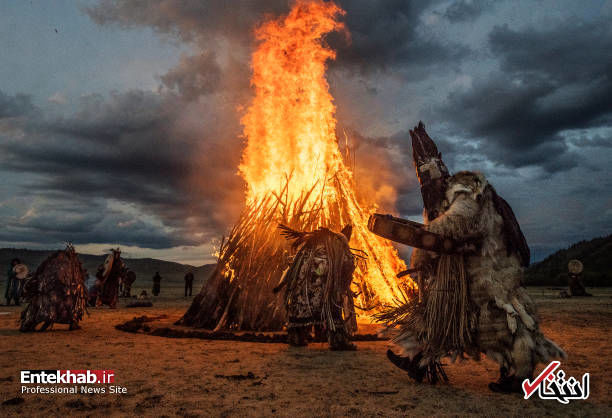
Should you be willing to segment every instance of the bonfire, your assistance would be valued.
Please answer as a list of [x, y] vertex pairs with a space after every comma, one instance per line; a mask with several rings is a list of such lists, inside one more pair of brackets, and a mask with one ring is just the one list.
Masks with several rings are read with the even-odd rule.
[[350, 245], [364, 254], [354, 273], [354, 290], [360, 315], [370, 315], [380, 306], [398, 298], [402, 288], [414, 286], [409, 276], [397, 279], [395, 274], [407, 268], [392, 244], [370, 233], [367, 228], [368, 216], [376, 210], [376, 202], [357, 198], [352, 170], [343, 157], [336, 134], [335, 105], [325, 77], [327, 62], [335, 58], [335, 53], [326, 43], [324, 37], [330, 32], [347, 30], [339, 19], [345, 12], [331, 1], [297, 1], [288, 15], [267, 20], [256, 29], [255, 34], [258, 44], [252, 56], [252, 84], [254, 96], [242, 119], [246, 142], [238, 172], [246, 182], [246, 206], [238, 221], [220, 245], [216, 269], [179, 323], [185, 325], [215, 329], [258, 330], [280, 330], [287, 320], [281, 295], [273, 293], [290, 261], [291, 249], [277, 228], [280, 223], [296, 230], [310, 231], [323, 226], [338, 231], [346, 224], [354, 225]]

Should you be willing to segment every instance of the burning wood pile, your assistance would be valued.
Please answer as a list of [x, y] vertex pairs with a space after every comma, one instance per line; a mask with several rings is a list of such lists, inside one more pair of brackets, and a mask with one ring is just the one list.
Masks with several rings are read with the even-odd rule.
[[345, 225], [352, 224], [353, 230], [350, 246], [365, 253], [365, 259], [358, 263], [354, 276], [354, 288], [359, 306], [369, 308], [390, 302], [400, 295], [400, 288], [414, 286], [409, 276], [399, 281], [395, 274], [407, 268], [390, 243], [369, 233], [367, 227], [368, 217], [376, 208], [376, 202], [357, 200], [352, 173], [345, 163], [339, 148], [336, 133], [335, 107], [325, 77], [326, 61], [335, 58], [335, 52], [324, 43], [324, 35], [334, 31], [345, 31], [344, 25], [337, 19], [345, 12], [330, 1], [297, 1], [288, 16], [266, 21], [254, 32], [259, 42], [252, 59], [254, 97], [242, 120], [246, 142], [239, 171], [247, 184], [246, 207], [238, 221], [219, 248], [217, 268], [178, 324], [215, 329], [280, 330], [287, 320], [281, 294], [273, 293], [292, 257], [292, 250], [277, 228], [281, 223], [295, 230], [311, 231], [323, 226], [338, 231]]

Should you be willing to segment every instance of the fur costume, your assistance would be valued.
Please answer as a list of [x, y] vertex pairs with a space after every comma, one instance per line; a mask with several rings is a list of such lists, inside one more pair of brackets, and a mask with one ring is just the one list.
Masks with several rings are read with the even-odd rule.
[[98, 292], [96, 303], [97, 307], [104, 305], [107, 305], [112, 308], [116, 308], [117, 301], [119, 293], [119, 285], [127, 271], [126, 265], [121, 258], [121, 251], [118, 249], [111, 249], [112, 253], [108, 255], [104, 263], [100, 265], [96, 274], [96, 285]]
[[38, 268], [33, 276], [27, 280], [24, 286], [24, 298], [28, 304], [22, 313], [20, 331], [25, 332], [34, 331], [38, 324], [43, 323], [41, 330], [46, 329], [54, 323], [70, 324], [70, 329], [78, 328], [78, 324], [86, 310], [87, 292], [85, 284], [85, 272], [73, 247], [69, 245], [65, 250], [58, 251], [48, 257]]
[[565, 357], [565, 353], [539, 331], [535, 304], [521, 285], [522, 267], [529, 264], [528, 248], [511, 209], [480, 173], [460, 172], [446, 179], [445, 198], [441, 205], [441, 213], [425, 224], [428, 230], [456, 240], [479, 237], [479, 244], [472, 253], [448, 255], [435, 255], [420, 252], [419, 257], [434, 257], [434, 268], [421, 286], [421, 297], [408, 298], [403, 305], [385, 312], [381, 316], [390, 326], [399, 325], [393, 340], [408, 356], [419, 355], [421, 367], [436, 362], [447, 355], [453, 359], [465, 353], [477, 360], [482, 352], [498, 363], [503, 374], [514, 372], [517, 378], [530, 378], [537, 363], [548, 363], [552, 358]]
[[[354, 257], [349, 246], [350, 229], [345, 228], [342, 233], [336, 233], [324, 227], [309, 233], [298, 232], [281, 225], [284, 235], [289, 239], [294, 240], [293, 246], [297, 251], [292, 263], [284, 275], [280, 286], [286, 286], [285, 304], [288, 315], [288, 331], [293, 345], [306, 345], [306, 335], [313, 326], [317, 329], [326, 331], [331, 348], [346, 349], [349, 345], [347, 338], [354, 329], [353, 297], [350, 287], [355, 266]], [[300, 341], [292, 341], [293, 336]]]

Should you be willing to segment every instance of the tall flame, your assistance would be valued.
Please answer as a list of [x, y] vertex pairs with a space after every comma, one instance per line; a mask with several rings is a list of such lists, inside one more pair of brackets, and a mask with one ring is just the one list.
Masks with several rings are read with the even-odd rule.
[[[370, 212], [364, 209], [364, 202], [357, 202], [352, 171], [345, 165], [336, 136], [335, 106], [325, 76], [327, 61], [335, 58], [335, 52], [328, 47], [322, 38], [329, 32], [346, 30], [338, 18], [346, 13], [333, 2], [298, 0], [288, 15], [265, 22], [254, 32], [259, 43], [252, 57], [252, 84], [255, 95], [242, 120], [247, 141], [239, 171], [247, 184], [247, 201], [252, 203], [280, 190], [287, 184], [286, 194], [290, 201], [307, 195], [310, 205], [320, 204], [322, 213], [318, 226], [341, 226], [349, 223], [353, 225], [352, 246], [367, 252], [367, 263], [357, 268], [355, 282], [362, 292], [383, 302], [389, 302], [398, 295], [398, 281], [394, 275], [406, 267], [391, 244], [368, 232], [367, 221]], [[320, 187], [321, 192], [308, 194], [312, 189]], [[365, 202], [372, 211], [376, 202]], [[373, 298], [361, 296], [362, 303]]]

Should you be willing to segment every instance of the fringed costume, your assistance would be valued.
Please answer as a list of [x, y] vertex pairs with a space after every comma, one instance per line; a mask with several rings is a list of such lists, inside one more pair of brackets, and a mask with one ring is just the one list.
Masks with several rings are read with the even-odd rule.
[[108, 255], [103, 265], [100, 265], [96, 274], [97, 281], [96, 279], [97, 295], [96, 306], [99, 307], [103, 305], [107, 305], [112, 308], [116, 308], [117, 301], [119, 293], [119, 285], [123, 277], [127, 274], [127, 269], [125, 264], [121, 258], [121, 251], [118, 249], [111, 249], [112, 253]]
[[355, 257], [348, 246], [352, 228], [349, 226], [344, 228], [341, 233], [336, 233], [324, 227], [309, 233], [295, 231], [285, 226], [280, 226], [287, 239], [293, 240], [293, 248], [297, 251], [290, 266], [283, 276], [281, 283], [275, 290], [276, 292], [285, 285], [285, 304], [288, 316], [288, 327], [289, 344], [296, 346], [306, 346], [310, 335], [310, 330], [314, 327], [316, 333], [326, 333], [331, 350], [348, 350], [356, 348], [349, 340], [350, 334], [356, 330], [356, 324], [353, 307], [353, 296], [350, 287], [355, 266]]
[[490, 385], [491, 390], [504, 392], [519, 391], [522, 380], [531, 377], [537, 363], [547, 363], [554, 358], [565, 358], [565, 353], [554, 343], [546, 338], [539, 329], [535, 305], [521, 283], [523, 267], [529, 264], [529, 250], [511, 209], [480, 173], [460, 172], [446, 179], [445, 198], [441, 203], [439, 215], [425, 224], [428, 230], [459, 242], [476, 243], [466, 246], [466, 251], [455, 254], [437, 254], [418, 252], [415, 257], [430, 258], [427, 262], [412, 260], [416, 265], [429, 266], [430, 271], [425, 271], [419, 294], [410, 295], [402, 305], [382, 313], [379, 317], [395, 330], [393, 341], [407, 357], [402, 358], [391, 352], [389, 356], [392, 362], [408, 371], [419, 381], [445, 356], [453, 359], [467, 355], [478, 361], [481, 353], [500, 364], [501, 380]]
[[43, 323], [41, 331], [56, 323], [69, 324], [71, 330], [78, 328], [86, 310], [87, 294], [85, 283], [85, 272], [73, 247], [69, 245], [65, 250], [58, 251], [48, 257], [38, 268], [33, 276], [27, 280], [24, 286], [24, 299], [28, 303], [21, 315], [20, 328], [22, 332], [34, 331], [38, 324]]

